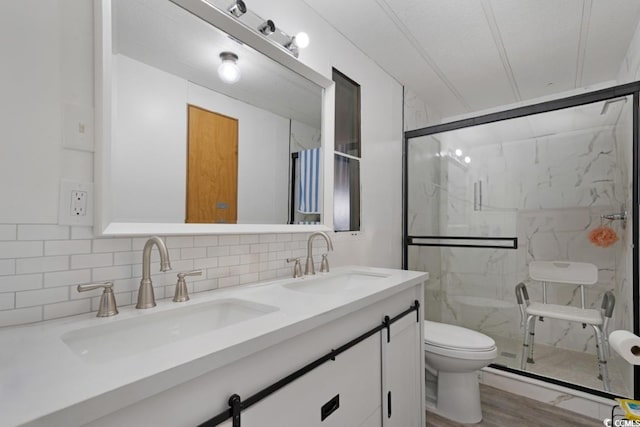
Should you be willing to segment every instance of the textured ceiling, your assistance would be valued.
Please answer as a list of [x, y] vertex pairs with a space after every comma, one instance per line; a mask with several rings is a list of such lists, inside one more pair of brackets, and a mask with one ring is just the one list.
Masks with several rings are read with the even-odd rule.
[[347, 1], [303, 0], [333, 26], [400, 82], [437, 110], [445, 118], [585, 87], [615, 79], [640, 17], [640, 0], [353, 0]]

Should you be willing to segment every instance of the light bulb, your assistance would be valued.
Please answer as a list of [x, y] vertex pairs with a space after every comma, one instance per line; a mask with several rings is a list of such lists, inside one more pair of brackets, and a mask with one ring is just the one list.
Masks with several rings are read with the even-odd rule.
[[295, 37], [295, 44], [300, 48], [306, 48], [309, 44], [310, 40], [308, 34], [304, 32], [299, 32]]
[[239, 81], [241, 75], [240, 70], [236, 62], [238, 58], [235, 54], [228, 52], [224, 52], [220, 54], [222, 62], [218, 68], [218, 74], [221, 80], [226, 83], [233, 84]]
[[469, 156], [465, 156], [464, 158], [464, 162], [467, 164], [469, 164], [471, 162], [471, 158]]
[[455, 151], [455, 155], [457, 156], [461, 156], [463, 153], [461, 149], [456, 149]]

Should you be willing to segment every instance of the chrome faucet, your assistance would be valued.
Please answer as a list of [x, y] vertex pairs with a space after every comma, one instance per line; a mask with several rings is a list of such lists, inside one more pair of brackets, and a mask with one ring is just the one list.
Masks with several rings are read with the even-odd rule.
[[151, 252], [154, 245], [158, 248], [160, 254], [161, 262], [160, 271], [164, 272], [172, 269], [171, 268], [168, 251], [163, 240], [156, 236], [153, 236], [146, 241], [143, 251], [142, 276], [138, 293], [137, 309], [146, 309], [156, 306], [154, 292], [152, 284], [150, 268], [151, 262]]
[[[315, 274], [315, 270], [314, 266], [312, 248], [313, 239], [318, 236], [320, 236], [324, 238], [326, 242], [328, 250], [333, 250], [333, 245], [331, 240], [329, 236], [324, 232], [315, 232], [310, 235], [308, 239], [307, 250], [307, 255], [305, 269], [305, 275], [311, 275]], [[329, 266], [328, 261], [324, 253], [321, 268], [321, 272], [329, 272]]]

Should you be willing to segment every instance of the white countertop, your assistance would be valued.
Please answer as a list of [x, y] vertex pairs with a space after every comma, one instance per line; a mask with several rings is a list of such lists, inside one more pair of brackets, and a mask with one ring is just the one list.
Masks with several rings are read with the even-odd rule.
[[[287, 279], [222, 289], [191, 295], [191, 300], [184, 303], [173, 303], [170, 299], [159, 301], [155, 309], [137, 310], [132, 306], [122, 307], [118, 316], [98, 318], [92, 313], [29, 325], [0, 329], [0, 426], [16, 426], [32, 422], [62, 410], [72, 419], [80, 404], [91, 403], [97, 410], [96, 417], [115, 411], [132, 403], [131, 393], [139, 400], [173, 387], [246, 356], [269, 347], [416, 285], [428, 279], [428, 273], [388, 269], [352, 266], [337, 268], [330, 273], [295, 279]], [[277, 307], [277, 311], [225, 327], [189, 337], [135, 354], [100, 362], [84, 360], [62, 341], [61, 337], [66, 333], [81, 329], [118, 322], [183, 307], [231, 298]], [[297, 281], [310, 281], [343, 274], [350, 272], [372, 273], [387, 276], [364, 287], [331, 293], [315, 294], [296, 291], [282, 286]], [[113, 393], [128, 390], [119, 398]], [[109, 399], [100, 399], [109, 393]]]

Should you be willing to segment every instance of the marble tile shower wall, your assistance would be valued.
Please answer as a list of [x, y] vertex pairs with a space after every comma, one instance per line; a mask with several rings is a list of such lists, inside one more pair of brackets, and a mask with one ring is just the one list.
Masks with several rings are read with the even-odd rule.
[[[112, 280], [118, 306], [135, 304], [141, 273], [142, 249], [147, 238], [94, 238], [90, 227], [73, 227], [53, 225], [0, 224], [0, 326], [28, 323], [96, 311], [101, 290], [77, 293], [76, 284]], [[188, 284], [191, 293], [290, 276], [293, 268], [285, 262], [288, 257], [306, 257], [307, 234], [289, 234], [197, 236], [164, 237], [170, 254], [172, 271], [159, 274], [159, 258], [157, 250], [152, 251], [152, 276], [156, 299], [173, 297], [177, 272], [202, 268], [204, 275], [189, 277]]]
[[[441, 319], [498, 336], [519, 339], [522, 335], [519, 312], [515, 301], [514, 286], [526, 278], [529, 261], [564, 259], [594, 263], [599, 268], [599, 283], [586, 292], [587, 305], [599, 308], [604, 291], [625, 285], [615, 277], [623, 274], [615, 269], [620, 259], [625, 259], [625, 239], [606, 249], [595, 247], [587, 241], [588, 231], [600, 223], [600, 214], [617, 212], [628, 196], [626, 166], [619, 167], [620, 152], [613, 129], [543, 138], [532, 141], [506, 143], [479, 147], [469, 153], [473, 160], [467, 171], [448, 161], [441, 177], [448, 180], [449, 193], [440, 195], [441, 228], [451, 235], [502, 236], [518, 236], [519, 250], [491, 249], [441, 248], [442, 272]], [[543, 322], [536, 331], [536, 342], [578, 351], [594, 352], [593, 331], [569, 322]], [[570, 286], [550, 287], [549, 298], [561, 303], [580, 303], [579, 294]], [[483, 180], [484, 211], [473, 211], [473, 182]], [[541, 286], [531, 283], [529, 287], [532, 299], [541, 299]], [[618, 227], [617, 232], [623, 236], [624, 230]]]

